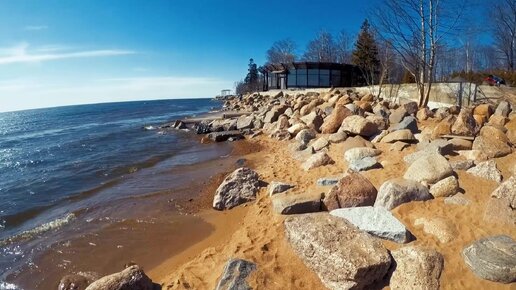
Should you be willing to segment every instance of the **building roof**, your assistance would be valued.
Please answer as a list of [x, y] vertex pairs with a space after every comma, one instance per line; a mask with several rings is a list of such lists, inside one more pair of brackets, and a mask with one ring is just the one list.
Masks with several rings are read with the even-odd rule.
[[350, 69], [357, 68], [357, 66], [349, 64], [334, 63], [322, 62], [294, 62], [292, 63], [288, 63], [268, 64], [264, 66], [265, 70], [270, 73], [284, 73], [289, 70], [296, 69], [333, 69], [337, 70]]

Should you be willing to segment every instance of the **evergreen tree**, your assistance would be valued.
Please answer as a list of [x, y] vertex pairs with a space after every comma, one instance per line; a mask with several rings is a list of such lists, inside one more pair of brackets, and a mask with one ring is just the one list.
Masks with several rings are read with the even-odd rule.
[[370, 25], [367, 19], [365, 19], [361, 27], [361, 30], [358, 36], [352, 55], [352, 63], [358, 66], [362, 71], [366, 80], [370, 85], [375, 84], [375, 77], [376, 73], [379, 69], [380, 63], [378, 56], [378, 49], [376, 41], [374, 36], [371, 30]]
[[245, 83], [251, 86], [253, 86], [257, 84], [259, 78], [257, 65], [255, 64], [253, 59], [252, 58], [249, 60], [248, 69], [248, 73], [245, 79]]

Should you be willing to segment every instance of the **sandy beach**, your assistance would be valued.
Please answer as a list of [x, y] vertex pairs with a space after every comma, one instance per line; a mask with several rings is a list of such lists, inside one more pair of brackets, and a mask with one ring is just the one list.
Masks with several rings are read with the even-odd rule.
[[[284, 217], [273, 212], [266, 188], [262, 188], [256, 201], [228, 211], [219, 212], [211, 209], [212, 196], [209, 190], [204, 191], [206, 202], [198, 215], [214, 226], [215, 230], [209, 237], [194, 245], [150, 271], [149, 275], [156, 281], [161, 282], [165, 289], [213, 289], [227, 260], [236, 257], [254, 261], [258, 266], [258, 271], [251, 276], [250, 285], [255, 289], [325, 289], [318, 277], [305, 266], [286, 241], [283, 224]], [[472, 176], [462, 171], [458, 171], [460, 187], [472, 202], [468, 207], [444, 204], [442, 197], [427, 201], [406, 203], [393, 210], [393, 214], [402, 221], [417, 238], [412, 244], [434, 248], [444, 256], [445, 262], [441, 278], [442, 289], [515, 289], [513, 284], [506, 285], [477, 278], [464, 264], [461, 252], [466, 245], [480, 238], [492, 235], [501, 234], [516, 237], [516, 227], [502, 224], [484, 222], [484, 206], [490, 194], [498, 186], [495, 182]], [[289, 194], [296, 194], [306, 192], [324, 192], [329, 189], [316, 185], [316, 180], [321, 177], [338, 176], [347, 170], [347, 165], [342, 156], [343, 149], [342, 144], [331, 144], [328, 154], [337, 162], [333, 165], [320, 167], [308, 172], [299, 169], [301, 162], [292, 158], [288, 148], [289, 142], [274, 140], [266, 136], [260, 136], [256, 138], [236, 143], [236, 148], [259, 146], [259, 151], [243, 154], [248, 166], [256, 170], [262, 179], [268, 182], [277, 180], [297, 185]], [[373, 169], [363, 173], [377, 189], [387, 179], [403, 176], [407, 166], [403, 163], [403, 157], [415, 151], [416, 144], [400, 152], [389, 151], [390, 144], [380, 144], [376, 147], [384, 152], [379, 159], [385, 165], [383, 169]], [[443, 244], [414, 224], [415, 220], [421, 217], [440, 217], [453, 222], [456, 233], [454, 240]], [[516, 165], [516, 152], [495, 160], [503, 176], [510, 176], [512, 168]], [[392, 250], [404, 246], [390, 241], [382, 240], [386, 248]], [[420, 127], [436, 125], [430, 121]], [[460, 158], [452, 156], [451, 160]]]

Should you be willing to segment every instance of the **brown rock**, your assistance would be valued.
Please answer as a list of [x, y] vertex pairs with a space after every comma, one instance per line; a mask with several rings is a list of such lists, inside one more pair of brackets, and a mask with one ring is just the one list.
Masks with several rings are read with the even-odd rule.
[[472, 141], [467, 140], [459, 138], [455, 138], [448, 141], [451, 145], [452, 143], [452, 148], [454, 151], [461, 150], [470, 150], [472, 147]]
[[507, 121], [507, 118], [503, 116], [499, 115], [494, 115], [490, 117], [489, 120], [488, 124], [491, 125], [500, 127], [504, 127]]
[[516, 209], [516, 176], [512, 176], [499, 185], [497, 189], [496, 189], [492, 192], [491, 196], [494, 197], [507, 200], [510, 206], [514, 209]]
[[486, 125], [480, 130], [479, 136], [481, 136], [487, 138], [493, 138], [502, 142], [506, 143], [510, 142], [506, 134], [502, 131], [494, 126]]
[[491, 115], [492, 115], [494, 111], [493, 107], [489, 104], [480, 104], [474, 108], [473, 113], [475, 115], [480, 115], [485, 116], [488, 120]]
[[350, 137], [345, 140], [342, 144], [343, 144], [343, 150], [344, 152], [352, 148], [363, 147], [375, 148], [374, 147], [374, 145], [370, 142], [366, 140], [360, 136], [353, 136], [355, 137]]
[[359, 173], [351, 171], [339, 181], [337, 185], [334, 186], [323, 200], [324, 205], [328, 211], [335, 209], [340, 208], [363, 206], [373, 206], [376, 199], [377, 191], [370, 181]]
[[435, 290], [439, 289], [439, 282], [444, 263], [444, 259], [442, 255], [433, 249], [414, 246], [408, 246], [391, 252], [392, 255], [396, 263], [396, 268], [392, 275], [389, 286], [392, 290], [405, 289], [409, 290], [416, 289], [420, 289]]
[[379, 240], [361, 231], [344, 219], [332, 216], [326, 213], [289, 216], [284, 222], [287, 239], [296, 254], [302, 259], [306, 266], [316, 273], [326, 288], [331, 290], [344, 289], [368, 289], [371, 284], [381, 280], [387, 273], [391, 263], [391, 258], [388, 252]]
[[454, 123], [455, 123], [456, 117], [453, 115], [451, 115], [446, 117], [441, 121], [437, 124], [432, 133], [432, 139], [434, 139], [438, 138], [443, 135], [446, 135], [451, 134], [451, 129]]
[[398, 130], [390, 133], [384, 137], [382, 138], [380, 142], [385, 143], [393, 143], [399, 141], [409, 142], [413, 142], [416, 140], [414, 136], [410, 130], [408, 129], [404, 129], [402, 130]]
[[507, 130], [506, 134], [511, 144], [516, 145], [516, 118], [513, 118], [513, 119], [506, 123], [505, 126], [505, 127]]
[[343, 105], [337, 105], [331, 114], [325, 119], [323, 124], [320, 129], [323, 134], [331, 134], [337, 132], [341, 125], [343, 120], [347, 117], [352, 115], [353, 113], [347, 108]]
[[477, 125], [473, 117], [472, 110], [468, 108], [463, 108], [460, 112], [451, 128], [451, 133], [456, 135], [465, 136], [475, 136], [477, 132]]
[[497, 224], [501, 224], [516, 225], [516, 210], [512, 209], [510, 203], [507, 199], [499, 198], [490, 198], [488, 202], [486, 203], [483, 217], [484, 221]]
[[491, 137], [477, 136], [473, 142], [472, 149], [480, 151], [484, 153], [487, 157], [492, 158], [506, 156], [512, 152], [511, 147], [507, 143]]
[[87, 287], [86, 290], [124, 290], [128, 289], [135, 290], [151, 290], [155, 289], [155, 285], [139, 266], [133, 265], [120, 272], [106, 276], [94, 282]]
[[342, 123], [341, 127], [345, 132], [349, 133], [363, 136], [368, 137], [372, 136], [378, 132], [378, 128], [375, 124], [368, 120], [363, 117], [357, 115], [353, 115], [345, 118]]
[[478, 128], [479, 127], [480, 127], [484, 125], [487, 121], [487, 120], [486, 116], [482, 115], [473, 115], [473, 119], [474, 118]]

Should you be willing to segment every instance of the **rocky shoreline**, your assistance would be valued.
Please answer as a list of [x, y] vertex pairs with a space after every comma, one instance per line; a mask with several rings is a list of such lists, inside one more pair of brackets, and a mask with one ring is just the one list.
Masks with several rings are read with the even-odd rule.
[[[213, 208], [230, 215], [233, 207], [246, 206], [250, 209], [240, 227], [228, 240], [226, 244], [207, 249], [178, 269], [170, 269], [170, 276], [157, 278], [164, 289], [279, 289], [292, 288], [365, 289], [389, 287], [393, 289], [434, 289], [469, 288], [510, 289], [516, 280], [516, 157], [516, 117], [515, 104], [505, 100], [466, 107], [418, 108], [417, 103], [408, 101], [400, 103], [379, 99], [371, 94], [361, 95], [351, 90], [343, 91], [334, 88], [328, 92], [285, 93], [279, 92], [273, 95], [251, 94], [225, 101], [224, 110], [238, 113], [228, 117], [189, 123], [177, 120], [161, 129], [191, 130], [204, 136], [200, 142], [236, 141], [242, 139], [262, 145], [265, 150], [245, 157], [255, 161], [252, 168], [242, 167], [227, 176], [213, 195]], [[155, 285], [142, 272], [141, 279], [145, 285], [130, 289], [154, 289]], [[122, 276], [138, 266], [132, 266], [115, 275]], [[119, 288], [95, 288], [97, 281], [85, 289], [123, 289]]]

